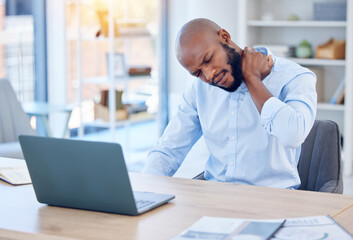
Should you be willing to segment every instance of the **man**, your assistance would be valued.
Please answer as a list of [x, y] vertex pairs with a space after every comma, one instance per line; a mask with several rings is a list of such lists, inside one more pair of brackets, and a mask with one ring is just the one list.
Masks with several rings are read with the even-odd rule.
[[315, 87], [316, 77], [311, 71], [285, 59], [273, 57], [266, 48], [249, 49], [247, 47], [243, 50], [232, 41], [229, 33], [210, 20], [204, 19], [195, 19], [185, 24], [178, 34], [176, 45], [176, 54], [179, 61], [185, 69], [198, 78], [184, 94], [176, 115], [170, 122], [163, 135], [155, 147], [149, 154], [143, 173], [172, 176], [182, 163], [186, 155], [197, 140], [203, 135], [210, 154], [209, 158], [205, 166], [204, 177], [208, 180], [229, 182], [283, 188], [297, 188], [300, 184], [297, 168], [301, 145], [310, 131], [315, 119], [316, 112], [317, 98]]

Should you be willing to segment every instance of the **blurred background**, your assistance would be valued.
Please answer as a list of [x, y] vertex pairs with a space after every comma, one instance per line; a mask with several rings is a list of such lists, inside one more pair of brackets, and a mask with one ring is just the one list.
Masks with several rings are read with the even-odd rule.
[[[0, 0], [0, 77], [9, 81], [33, 128], [40, 135], [101, 141], [119, 142], [123, 147], [129, 170], [139, 172], [143, 167], [147, 152], [153, 147], [177, 108], [184, 89], [195, 80], [177, 62], [174, 52], [175, 39], [178, 31], [185, 22], [194, 18], [203, 17], [213, 20], [230, 33], [234, 42], [240, 46], [267, 46], [275, 56], [288, 58], [314, 71], [318, 78], [317, 88], [319, 105], [317, 119], [330, 119], [338, 123], [342, 133], [344, 169], [345, 176], [350, 176], [352, 171], [353, 130], [351, 125], [353, 119], [352, 78], [353, 52], [352, 48], [353, 38], [352, 0], [299, 0], [294, 2], [290, 0], [86, 0]], [[186, 163], [175, 176], [188, 177], [199, 172], [208, 157], [208, 152], [201, 138], [186, 159]]]

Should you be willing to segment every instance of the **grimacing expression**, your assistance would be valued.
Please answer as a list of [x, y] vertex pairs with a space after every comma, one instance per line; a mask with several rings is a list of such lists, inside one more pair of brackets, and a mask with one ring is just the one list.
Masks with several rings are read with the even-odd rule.
[[233, 92], [237, 90], [243, 81], [243, 77], [241, 65], [241, 58], [240, 54], [226, 44], [221, 43], [221, 44], [226, 52], [227, 57], [228, 61], [227, 62], [231, 67], [231, 76], [232, 74], [234, 80], [233, 81], [229, 87], [225, 87], [219, 86], [221, 88], [229, 92]]
[[[182, 59], [183, 66], [190, 72], [190, 74], [197, 77], [201, 80], [213, 86], [216, 86], [226, 91], [231, 92], [236, 91], [243, 81], [243, 76], [241, 66], [241, 55], [234, 49], [229, 46], [225, 43], [218, 41], [215, 46], [209, 45], [203, 46], [200, 43], [201, 48], [186, 48], [186, 55]], [[198, 56], [195, 58], [192, 56]]]

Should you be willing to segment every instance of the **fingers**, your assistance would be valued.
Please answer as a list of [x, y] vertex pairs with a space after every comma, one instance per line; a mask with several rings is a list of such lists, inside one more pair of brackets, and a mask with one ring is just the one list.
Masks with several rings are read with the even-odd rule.
[[245, 53], [250, 52], [251, 53], [255, 53], [256, 52], [254, 48], [245, 47], [244, 50]]
[[243, 58], [247, 56], [253, 59], [252, 55], [255, 54], [255, 56], [260, 56], [259, 60], [260, 59], [262, 59], [262, 61], [266, 61], [267, 59], [267, 64], [270, 69], [271, 69], [274, 63], [272, 55], [267, 56], [262, 54], [261, 52], [255, 52], [257, 51], [253, 48], [245, 47], [244, 50], [243, 54]]
[[256, 52], [254, 48], [250, 48], [249, 51], [251, 53], [255, 53]]
[[273, 59], [272, 55], [267, 56], [263, 54], [259, 51], [258, 53], [254, 48], [245, 47], [242, 56], [242, 63], [241, 63], [244, 79], [244, 81], [251, 79], [257, 79], [261, 81], [270, 73], [273, 66]]
[[267, 59], [268, 61], [268, 65], [270, 69], [271, 69], [274, 63], [272, 55], [269, 55]]
[[248, 52], [249, 48], [247, 47], [246, 46], [243, 50], [243, 56], [241, 57], [245, 57]]

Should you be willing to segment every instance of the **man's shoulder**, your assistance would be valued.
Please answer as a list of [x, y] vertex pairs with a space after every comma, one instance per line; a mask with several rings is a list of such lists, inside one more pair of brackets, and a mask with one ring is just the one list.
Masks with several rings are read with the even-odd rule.
[[266, 87], [270, 89], [274, 92], [279, 89], [283, 88], [285, 86], [289, 83], [296, 79], [299, 80], [305, 79], [308, 84], [311, 84], [312, 81], [316, 81], [316, 77], [314, 73], [307, 68], [303, 67], [296, 63], [287, 59], [279, 57], [274, 57], [274, 66], [268, 78], [263, 81]]
[[290, 74], [296, 74], [307, 73], [312, 73], [309, 69], [302, 66], [295, 62], [285, 58], [279, 57], [275, 57], [274, 72], [284, 72]]

